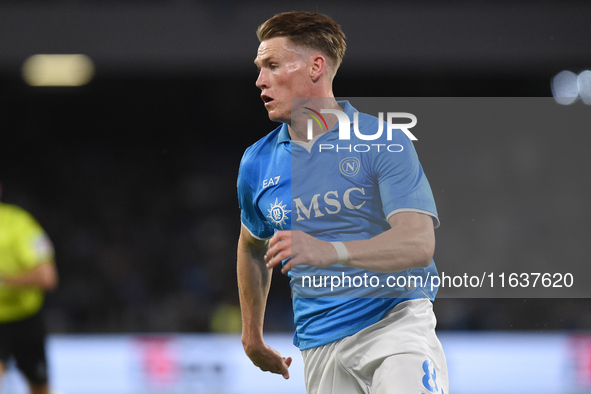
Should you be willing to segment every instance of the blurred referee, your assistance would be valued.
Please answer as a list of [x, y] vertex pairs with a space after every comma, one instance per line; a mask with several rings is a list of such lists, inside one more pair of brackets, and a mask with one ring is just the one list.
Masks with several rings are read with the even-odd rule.
[[[12, 356], [16, 361], [17, 366], [25, 375], [32, 394], [49, 394], [45, 346], [45, 331], [43, 318], [41, 313], [45, 292], [54, 289], [58, 282], [58, 276], [54, 261], [54, 252], [52, 244], [45, 232], [35, 219], [26, 211], [16, 206], [0, 203], [0, 380], [5, 371], [8, 359]], [[0, 183], [0, 196], [3, 187]]]

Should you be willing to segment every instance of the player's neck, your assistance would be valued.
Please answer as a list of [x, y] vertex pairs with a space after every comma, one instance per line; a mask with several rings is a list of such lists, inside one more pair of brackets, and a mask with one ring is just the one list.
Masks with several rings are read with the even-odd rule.
[[324, 97], [315, 97], [292, 99], [292, 116], [288, 126], [290, 137], [292, 141], [301, 141], [306, 142], [323, 134], [331, 130], [339, 120], [335, 116], [328, 114], [322, 114], [320, 110], [329, 109], [343, 110], [338, 104], [334, 96], [326, 96]]

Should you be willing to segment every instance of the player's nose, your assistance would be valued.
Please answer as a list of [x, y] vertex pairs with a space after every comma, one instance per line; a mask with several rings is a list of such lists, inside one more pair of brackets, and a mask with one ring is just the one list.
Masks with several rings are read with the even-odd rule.
[[255, 83], [255, 84], [258, 88], [262, 90], [269, 87], [267, 78], [266, 77], [264, 70], [260, 70], [258, 77]]

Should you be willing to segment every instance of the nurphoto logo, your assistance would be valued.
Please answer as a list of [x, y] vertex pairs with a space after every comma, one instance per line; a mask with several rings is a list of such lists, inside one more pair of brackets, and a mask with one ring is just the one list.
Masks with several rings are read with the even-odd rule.
[[[336, 116], [338, 120], [340, 141], [347, 141], [351, 140], [351, 120], [347, 114], [340, 110], [332, 109], [323, 109], [317, 111], [309, 107], [302, 107], [311, 112], [303, 112], [311, 118], [307, 120], [307, 136], [308, 140], [313, 139], [314, 134], [313, 129], [315, 121], [322, 131], [328, 131], [327, 123], [322, 114], [332, 114]], [[408, 130], [417, 124], [417, 120], [416, 116], [410, 113], [402, 112], [386, 112], [386, 136], [388, 141], [392, 141], [392, 136], [393, 130], [400, 130], [412, 141], [419, 140]], [[365, 144], [347, 145], [319, 144], [319, 150], [334, 150], [338, 151], [342, 150], [360, 152], [366, 152], [374, 149], [392, 152], [402, 152], [403, 146], [399, 144]], [[353, 132], [358, 139], [365, 141], [374, 141], [378, 139], [383, 135], [384, 129], [384, 112], [378, 112], [378, 130], [373, 134], [364, 134], [359, 131], [359, 113], [355, 112], [353, 116]], [[393, 123], [399, 119], [409, 119], [410, 123]]]

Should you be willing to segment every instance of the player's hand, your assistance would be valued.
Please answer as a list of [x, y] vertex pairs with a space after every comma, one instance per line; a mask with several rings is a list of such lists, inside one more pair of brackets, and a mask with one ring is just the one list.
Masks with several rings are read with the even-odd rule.
[[326, 267], [337, 263], [338, 257], [337, 253], [333, 246], [328, 242], [317, 239], [299, 230], [287, 231], [279, 231], [270, 239], [268, 250], [264, 257], [268, 268], [272, 268], [277, 265], [280, 265], [282, 261], [290, 257], [292, 258], [282, 267], [282, 273], [286, 273], [293, 267], [297, 265], [308, 265], [320, 267]]
[[245, 349], [247, 355], [255, 365], [263, 371], [268, 371], [273, 373], [282, 375], [285, 379], [289, 379], [289, 371], [288, 369], [292, 362], [292, 357], [282, 357], [280, 353], [263, 343], [262, 345], [254, 349]]

